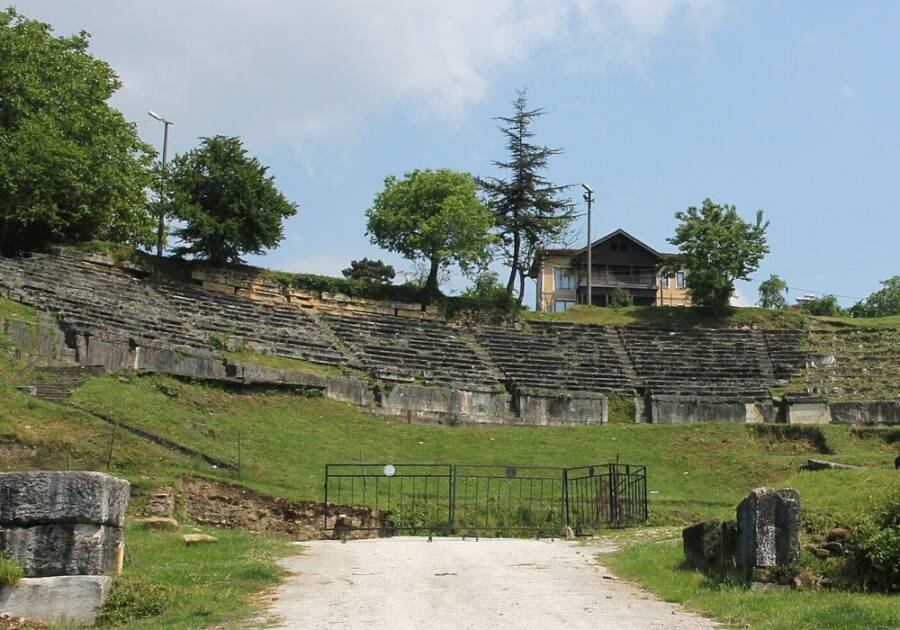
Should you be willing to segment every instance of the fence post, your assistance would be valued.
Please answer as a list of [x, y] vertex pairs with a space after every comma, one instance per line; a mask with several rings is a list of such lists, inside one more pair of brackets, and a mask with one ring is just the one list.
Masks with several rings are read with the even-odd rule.
[[453, 533], [455, 529], [456, 488], [456, 465], [450, 465], [448, 470], [449, 476], [448, 482], [449, 484], [449, 508], [448, 533]]
[[568, 484], [568, 469], [563, 467], [562, 472], [563, 494], [563, 530], [570, 525], [569, 520], [569, 507]]
[[324, 519], [323, 526], [323, 531], [327, 529], [327, 520], [329, 512], [328, 507], [328, 488], [329, 466], [327, 463], [325, 466], [324, 495], [323, 508], [323, 515]]

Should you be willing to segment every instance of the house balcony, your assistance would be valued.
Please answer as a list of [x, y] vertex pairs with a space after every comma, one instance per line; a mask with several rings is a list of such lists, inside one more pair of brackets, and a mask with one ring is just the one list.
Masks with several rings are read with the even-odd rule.
[[[655, 273], [629, 273], [617, 272], [595, 271], [591, 277], [591, 282], [593, 287], [614, 287], [644, 289], [658, 289], [658, 279]], [[582, 272], [579, 276], [579, 287], [586, 287], [587, 283], [586, 275]]]

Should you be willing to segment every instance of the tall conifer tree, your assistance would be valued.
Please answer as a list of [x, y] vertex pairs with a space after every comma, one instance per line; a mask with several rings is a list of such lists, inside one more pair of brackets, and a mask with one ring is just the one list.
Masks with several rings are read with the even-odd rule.
[[513, 103], [514, 111], [510, 117], [501, 116], [496, 118], [502, 124], [498, 127], [505, 137], [509, 156], [507, 161], [493, 161], [496, 167], [508, 172], [508, 178], [485, 178], [481, 180], [482, 187], [488, 195], [503, 258], [510, 269], [506, 290], [511, 297], [519, 280], [518, 303], [523, 303], [525, 281], [540, 250], [562, 240], [575, 214], [575, 209], [571, 201], [563, 195], [568, 186], [557, 186], [548, 181], [542, 174], [552, 156], [562, 153], [562, 149], [538, 145], [531, 141], [535, 134], [530, 129], [532, 122], [544, 114], [543, 108], [528, 109], [525, 90], [521, 90]]

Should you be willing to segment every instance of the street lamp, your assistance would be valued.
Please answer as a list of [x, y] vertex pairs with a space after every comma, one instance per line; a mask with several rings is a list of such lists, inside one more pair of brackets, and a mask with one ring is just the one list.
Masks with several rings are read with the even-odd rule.
[[160, 187], [160, 199], [162, 206], [159, 216], [157, 244], [157, 256], [162, 259], [163, 247], [163, 243], [165, 211], [166, 197], [167, 199], [166, 182], [167, 151], [169, 127], [174, 124], [151, 110], [147, 114], [164, 125], [164, 140], [162, 158], [162, 169]]
[[592, 306], [592, 268], [591, 235], [591, 214], [593, 199], [593, 191], [591, 187], [584, 183], [580, 184], [584, 190], [583, 198], [587, 204], [587, 298], [586, 302], [588, 306]]

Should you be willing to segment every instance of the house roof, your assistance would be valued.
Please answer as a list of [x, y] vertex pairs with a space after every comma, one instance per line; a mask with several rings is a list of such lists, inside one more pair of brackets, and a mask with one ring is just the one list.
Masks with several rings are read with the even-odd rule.
[[[670, 253], [662, 253], [649, 246], [626, 231], [622, 229], [618, 229], [593, 241], [591, 245], [592, 249], [606, 241], [618, 235], [622, 235], [660, 259], [675, 255]], [[551, 255], [572, 255], [574, 259], [586, 254], [586, 247], [575, 249], [546, 249], [542, 251], [542, 256]]]

